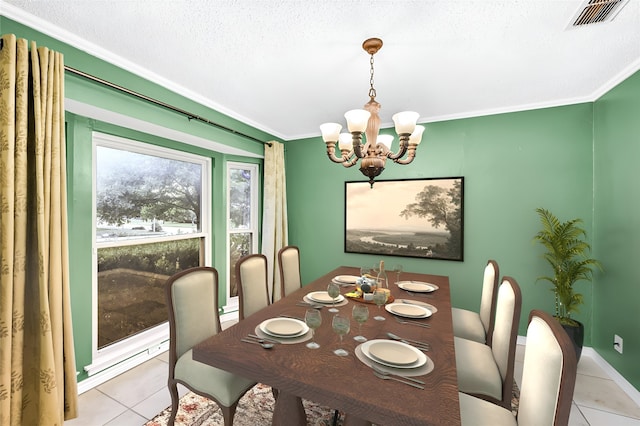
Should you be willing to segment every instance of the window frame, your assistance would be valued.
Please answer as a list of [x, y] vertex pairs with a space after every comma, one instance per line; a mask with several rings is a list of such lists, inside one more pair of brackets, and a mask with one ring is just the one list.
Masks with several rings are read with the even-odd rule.
[[[92, 333], [91, 337], [92, 363], [84, 368], [90, 376], [104, 370], [142, 352], [151, 353], [165, 348], [169, 339], [169, 330], [168, 321], [125, 339], [102, 348], [98, 349], [98, 272], [97, 267], [98, 249], [108, 247], [132, 245], [187, 239], [200, 238], [202, 242], [202, 257], [205, 265], [211, 265], [212, 252], [211, 245], [213, 240], [211, 223], [212, 213], [212, 200], [211, 185], [213, 172], [212, 167], [212, 159], [207, 157], [173, 149], [155, 145], [149, 143], [94, 131], [92, 135], [92, 308]], [[96, 195], [97, 173], [97, 150], [98, 146], [155, 156], [176, 160], [200, 164], [202, 168], [201, 205], [199, 231], [191, 234], [168, 236], [162, 236], [137, 240], [130, 240], [97, 242], [97, 220]]]
[[[229, 272], [235, 265], [231, 264], [230, 238], [233, 233], [252, 233], [252, 254], [259, 252], [259, 188], [260, 172], [259, 165], [254, 163], [247, 163], [235, 161], [228, 161], [226, 164], [225, 176], [226, 180], [226, 210], [225, 214], [226, 222], [226, 263]], [[230, 174], [233, 169], [248, 170], [252, 173], [251, 190], [250, 226], [247, 228], [231, 228], [230, 215], [230, 199], [231, 183]], [[223, 307], [223, 314], [239, 311], [239, 301], [237, 296], [231, 297], [231, 274], [227, 272], [225, 287], [225, 304]]]

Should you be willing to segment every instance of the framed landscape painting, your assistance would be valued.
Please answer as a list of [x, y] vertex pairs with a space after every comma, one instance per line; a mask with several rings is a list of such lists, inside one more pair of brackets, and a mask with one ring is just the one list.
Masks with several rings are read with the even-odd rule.
[[459, 177], [397, 180], [380, 180], [371, 188], [368, 182], [345, 182], [345, 252], [463, 261], [463, 211], [464, 177]]

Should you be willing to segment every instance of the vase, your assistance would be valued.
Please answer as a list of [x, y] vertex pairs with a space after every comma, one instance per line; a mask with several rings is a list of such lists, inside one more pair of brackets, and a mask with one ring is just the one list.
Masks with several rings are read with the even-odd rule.
[[573, 343], [576, 354], [577, 361], [579, 362], [583, 346], [584, 336], [584, 326], [581, 322], [573, 320], [579, 325], [575, 326], [565, 324], [561, 324], [564, 329], [567, 333]]

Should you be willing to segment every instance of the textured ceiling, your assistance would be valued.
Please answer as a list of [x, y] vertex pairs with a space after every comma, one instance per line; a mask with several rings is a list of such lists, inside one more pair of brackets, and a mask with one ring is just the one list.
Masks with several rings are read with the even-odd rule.
[[369, 37], [383, 38], [384, 46], [375, 57], [375, 85], [383, 123], [391, 123], [391, 115], [404, 109], [420, 112], [420, 122], [425, 122], [588, 101], [593, 100], [640, 68], [640, 1], [631, 0], [612, 21], [578, 28], [567, 28], [583, 0], [490, 0], [378, 1], [348, 0], [332, 1], [312, 0], [0, 0], [2, 15], [24, 23], [238, 119], [287, 140], [319, 135], [318, 125], [329, 120], [344, 123], [343, 113], [368, 102], [369, 76], [369, 56], [360, 46]]

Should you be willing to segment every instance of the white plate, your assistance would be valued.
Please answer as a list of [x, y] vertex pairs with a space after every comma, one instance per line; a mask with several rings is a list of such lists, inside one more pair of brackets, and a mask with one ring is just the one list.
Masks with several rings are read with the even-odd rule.
[[333, 278], [334, 281], [344, 284], [355, 284], [358, 278], [360, 278], [361, 277], [350, 275], [340, 275]]
[[259, 326], [260, 330], [269, 335], [282, 338], [286, 338], [297, 337], [303, 335], [309, 331], [308, 326], [304, 322], [291, 318], [274, 318], [263, 321]]
[[425, 307], [411, 304], [399, 303], [392, 303], [385, 306], [386, 310], [391, 313], [399, 316], [411, 318], [426, 318], [432, 315], [431, 311]]
[[422, 282], [416, 281], [399, 281], [397, 284], [401, 289], [409, 291], [418, 292], [432, 292], [440, 288], [437, 285], [429, 283]]
[[[333, 299], [329, 296], [327, 291], [317, 291], [306, 294], [308, 298], [315, 302], [326, 304], [333, 304]], [[344, 299], [344, 295], [339, 295], [335, 300], [336, 303], [342, 302]]]
[[[427, 359], [425, 354], [412, 346], [397, 341], [382, 339], [374, 339], [363, 343], [360, 346], [364, 355], [376, 362], [390, 367], [407, 369], [410, 368], [417, 368], [422, 366], [426, 363]], [[373, 345], [373, 353], [370, 351]]]
[[420, 301], [411, 299], [402, 299], [398, 298], [397, 300], [396, 298], [394, 303], [405, 303], [402, 301], [407, 301], [407, 304], [412, 304], [424, 307], [430, 310], [432, 314], [434, 314], [438, 312], [438, 310], [434, 305]]

